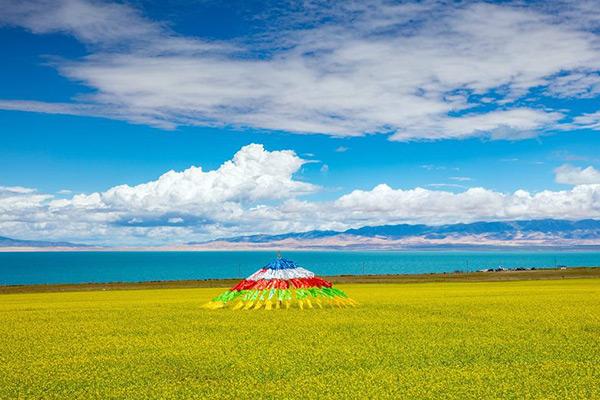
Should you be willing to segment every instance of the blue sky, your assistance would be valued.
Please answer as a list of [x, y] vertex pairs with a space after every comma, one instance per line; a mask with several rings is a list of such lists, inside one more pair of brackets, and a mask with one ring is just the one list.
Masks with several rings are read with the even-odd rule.
[[[34, 239], [63, 239], [90, 243], [159, 244], [251, 233], [317, 229], [338, 229], [384, 223], [442, 223], [531, 218], [600, 218], [600, 139], [600, 18], [594, 2], [564, 3], [469, 2], [452, 7], [433, 2], [326, 2], [122, 2], [75, 0], [0, 1], [0, 46], [3, 51], [0, 79], [0, 211], [0, 235]], [[172, 169], [175, 175], [158, 178]]]

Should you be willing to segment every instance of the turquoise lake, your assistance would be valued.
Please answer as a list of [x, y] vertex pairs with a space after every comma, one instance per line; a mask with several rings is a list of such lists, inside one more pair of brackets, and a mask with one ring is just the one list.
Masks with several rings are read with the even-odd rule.
[[[270, 251], [217, 251], [213, 252], [68, 252], [0, 253], [0, 285], [100, 282], [124, 282], [245, 277], [269, 262], [276, 254]], [[370, 274], [402, 274], [467, 271], [503, 266], [508, 268], [523, 267], [548, 268], [558, 266], [600, 266], [600, 252], [521, 252], [425, 251], [413, 252], [387, 251], [383, 252], [373, 251], [366, 252], [344, 251], [287, 251], [282, 255], [321, 275]]]

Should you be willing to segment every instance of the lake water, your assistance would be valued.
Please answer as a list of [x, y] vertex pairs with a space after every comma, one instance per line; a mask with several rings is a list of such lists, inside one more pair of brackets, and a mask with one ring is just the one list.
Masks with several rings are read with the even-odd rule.
[[[275, 257], [275, 253], [270, 251], [221, 251], [217, 252], [50, 252], [28, 253], [0, 253], [0, 285], [102, 282], [124, 282], [244, 277], [251, 274]], [[382, 252], [328, 251], [288, 251], [282, 255], [321, 275], [366, 274], [402, 274], [462, 271], [473, 271], [484, 268], [509, 267], [553, 267], [557, 265], [576, 266], [600, 266], [600, 252], [457, 252], [431, 251], [409, 252], [390, 251]]]

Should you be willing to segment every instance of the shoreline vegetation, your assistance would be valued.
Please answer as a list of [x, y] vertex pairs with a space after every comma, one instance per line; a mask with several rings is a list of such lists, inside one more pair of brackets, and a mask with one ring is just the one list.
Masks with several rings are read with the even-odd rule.
[[[397, 284], [443, 282], [487, 282], [541, 280], [579, 279], [586, 278], [600, 278], [600, 267], [564, 267], [562, 268], [543, 268], [523, 270], [516, 270], [465, 272], [459, 271], [448, 273], [411, 274], [361, 275], [346, 275], [324, 276], [322, 277], [335, 284]], [[193, 280], [171, 280], [161, 281], [127, 282], [54, 284], [14, 285], [0, 285], [0, 294], [26, 293], [65, 292], [129, 290], [168, 289], [215, 288], [226, 288], [239, 282], [243, 277], [237, 278]]]

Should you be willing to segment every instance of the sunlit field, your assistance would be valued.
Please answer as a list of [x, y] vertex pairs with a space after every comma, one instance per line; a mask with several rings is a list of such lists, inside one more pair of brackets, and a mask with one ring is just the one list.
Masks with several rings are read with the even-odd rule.
[[579, 399], [600, 398], [600, 279], [575, 279], [567, 280], [471, 283], [351, 284], [338, 286], [360, 303], [359, 308], [261, 311], [204, 310], [199, 307], [224, 289], [214, 288], [15, 294], [0, 294], [0, 399], [151, 398], [358, 398], [514, 398]]

